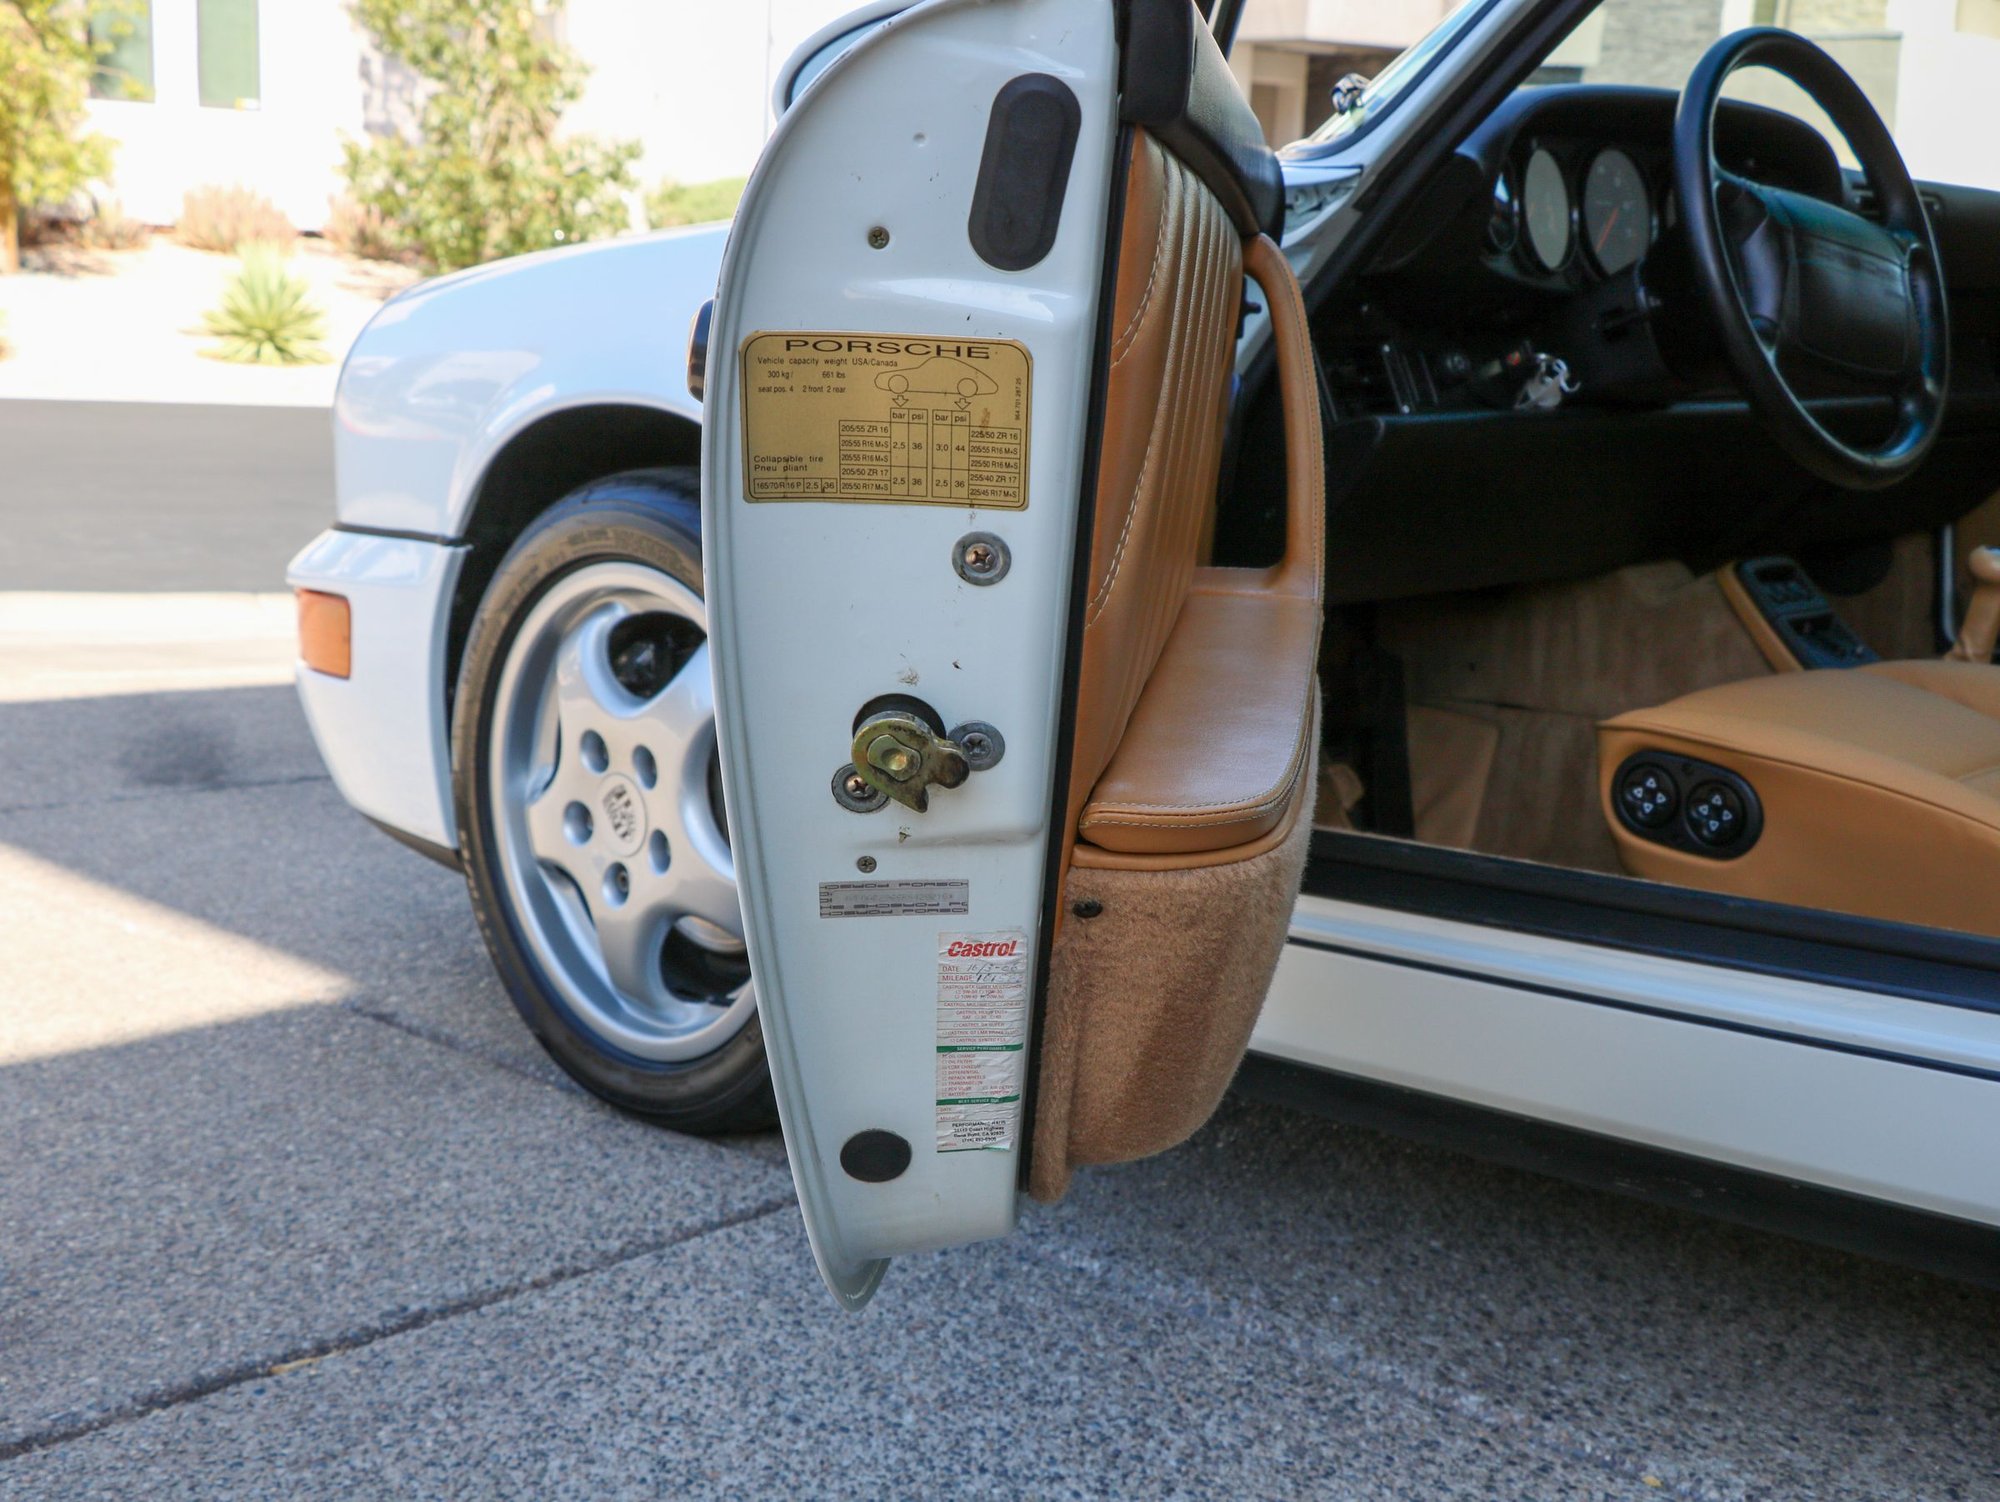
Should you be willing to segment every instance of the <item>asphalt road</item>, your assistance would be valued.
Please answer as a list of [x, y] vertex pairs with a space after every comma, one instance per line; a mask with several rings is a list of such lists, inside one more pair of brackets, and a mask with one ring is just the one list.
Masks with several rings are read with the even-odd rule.
[[[1142, 1164], [1085, 1172], [1062, 1206], [1033, 1209], [1012, 1241], [902, 1261], [868, 1312], [843, 1316], [818, 1287], [775, 1136], [703, 1142], [642, 1127], [580, 1094], [538, 1052], [491, 977], [458, 879], [380, 836], [344, 807], [320, 765], [283, 674], [282, 614], [247, 609], [237, 650], [216, 643], [216, 604], [139, 603], [150, 651], [127, 662], [53, 628], [46, 644], [0, 641], [0, 1500], [70, 1498], [920, 1496], [1382, 1498], [1988, 1499], [2000, 1494], [2000, 1296], [1239, 1101], [1183, 1148]], [[177, 620], [202, 647], [198, 674], [175, 667]]]
[[0, 400], [0, 590], [182, 591], [282, 589], [284, 565], [333, 518], [332, 419], [324, 409]]

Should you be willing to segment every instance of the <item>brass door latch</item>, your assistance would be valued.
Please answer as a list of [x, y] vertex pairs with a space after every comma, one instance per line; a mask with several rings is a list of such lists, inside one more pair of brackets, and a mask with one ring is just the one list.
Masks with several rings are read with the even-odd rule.
[[850, 747], [851, 761], [836, 771], [833, 783], [834, 800], [852, 812], [872, 812], [892, 799], [919, 813], [928, 809], [931, 788], [957, 788], [973, 773], [988, 770], [1000, 762], [1006, 745], [997, 728], [983, 721], [969, 721], [945, 733], [942, 720], [929, 705], [908, 696], [892, 695], [869, 702], [856, 718]]
[[853, 735], [851, 764], [871, 788], [920, 813], [927, 810], [930, 787], [955, 788], [964, 782], [972, 769], [961, 746], [933, 730], [919, 715], [901, 710], [889, 710], [866, 717]]

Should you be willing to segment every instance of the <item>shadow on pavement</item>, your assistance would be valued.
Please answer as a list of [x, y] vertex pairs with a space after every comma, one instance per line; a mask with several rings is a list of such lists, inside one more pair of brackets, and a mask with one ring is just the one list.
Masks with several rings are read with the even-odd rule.
[[[1190, 1145], [1156, 1160], [1092, 1174], [1009, 1245], [907, 1260], [862, 1320], [838, 1318], [810, 1281], [782, 1165], [645, 1128], [566, 1090], [515, 1019], [484, 961], [459, 881], [368, 828], [326, 783], [288, 688], [0, 705], [0, 865], [66, 908], [101, 894], [102, 943], [51, 956], [46, 936], [77, 915], [48, 911], [0, 941], [0, 1009], [163, 1006], [151, 1035], [107, 1046], [44, 1047], [0, 1068], [0, 1443], [43, 1447], [0, 1465], [0, 1495], [129, 1490], [230, 1454], [250, 1495], [307, 1456], [346, 1466], [364, 1442], [411, 1485], [533, 1495], [532, 1477], [699, 1490], [788, 1485], [885, 1493], [966, 1479], [997, 1492], [1076, 1490], [1129, 1474], [1199, 1492], [1302, 1496], [1399, 1476], [1411, 1495], [1984, 1497], [1997, 1493], [2000, 1296], [1271, 1109], [1233, 1102]], [[216, 1022], [202, 1008], [233, 986], [251, 1012]], [[310, 1377], [264, 1379], [270, 1366], [329, 1353]], [[239, 940], [269, 961], [267, 974], [211, 953]], [[409, 1405], [450, 1417], [445, 1429], [382, 1420]], [[154, 1413], [84, 1436], [105, 1415]]]

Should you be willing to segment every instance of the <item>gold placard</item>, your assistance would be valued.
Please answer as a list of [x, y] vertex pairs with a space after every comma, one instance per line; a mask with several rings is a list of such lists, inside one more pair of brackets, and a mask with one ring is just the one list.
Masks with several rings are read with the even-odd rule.
[[926, 504], [1019, 510], [1026, 508], [1032, 359], [1018, 341], [932, 336], [798, 331], [753, 333], [742, 345], [745, 495], [750, 502], [812, 500], [885, 504]]

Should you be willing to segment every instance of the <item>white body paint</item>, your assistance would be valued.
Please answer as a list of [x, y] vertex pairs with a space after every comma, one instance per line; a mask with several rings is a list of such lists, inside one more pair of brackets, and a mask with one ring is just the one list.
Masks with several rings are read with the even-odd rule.
[[[752, 942], [772, 1022], [773, 1062], [813, 1104], [788, 1113], [798, 1183], [830, 1281], [859, 1301], [893, 1253], [1007, 1231], [1015, 1219], [1013, 1153], [929, 1154], [933, 952], [919, 943], [884, 945], [884, 924], [985, 931], [1032, 923], [1039, 896], [1070, 519], [1077, 483], [1109, 145], [1110, 6], [1061, 0], [937, 1], [896, 21], [821, 76], [782, 127], [746, 203], [711, 359], [710, 413], [728, 410], [736, 344], [760, 327], [969, 333], [1022, 340], [1034, 354], [1033, 500], [1024, 514], [921, 507], [741, 502], [734, 424], [706, 453], [710, 539], [725, 535], [720, 690], [740, 867], [757, 886]], [[1254, 1053], [2000, 1227], [2000, 1168], [1980, 1146], [1999, 1134], [2000, 1021], [1982, 1011], [1539, 937], [1348, 902], [1306, 897], [1251, 1046]], [[714, 227], [529, 257], [430, 284], [390, 303], [353, 350], [336, 407], [339, 522], [416, 536], [329, 531], [293, 561], [292, 582], [347, 595], [355, 604], [354, 678], [299, 674], [308, 717], [343, 795], [386, 825], [452, 848], [446, 638], [468, 519], [495, 454], [548, 413], [600, 402], [645, 406], [694, 424], [702, 413], [684, 389], [683, 331], [715, 286], [726, 230]], [[963, 229], [985, 124], [984, 103], [1003, 80], [1034, 69], [1070, 79], [1085, 114], [1060, 240], [1041, 267], [1002, 277], [974, 260]], [[849, 718], [865, 699], [898, 688], [928, 698], [948, 719], [989, 719], [1009, 737], [1003, 765], [935, 798], [930, 814], [845, 814], [828, 794]], [[1337, 158], [1286, 159], [1287, 182], [1302, 194], [1284, 243], [1302, 278], [1322, 264], [1357, 216], [1351, 185], [1429, 126], [1432, 102], [1484, 59], [1527, 0], [1502, 0], [1401, 105]], [[876, 875], [967, 879], [972, 912], [942, 919], [817, 919], [817, 882], [860, 878], [858, 857], [875, 857]], [[861, 1194], [833, 1163], [845, 1135], [868, 1126], [906, 1133], [919, 1156], [900, 1192]], [[974, 528], [1002, 532], [1015, 554], [1003, 586], [971, 590], [948, 567], [951, 542]], [[1267, 334], [1261, 313], [1247, 324], [1246, 362]], [[865, 244], [876, 223], [892, 230], [887, 252]]]

